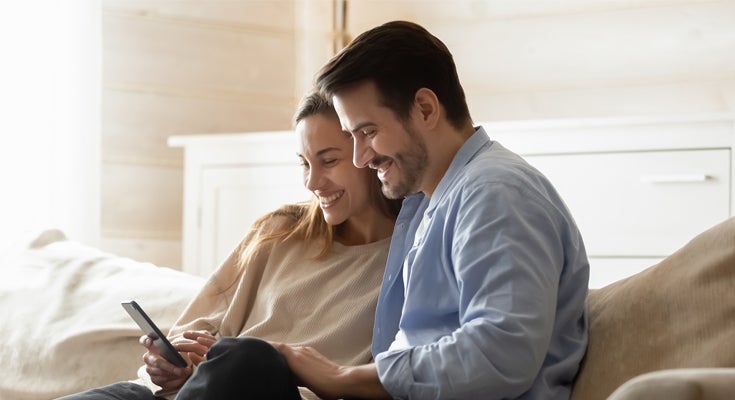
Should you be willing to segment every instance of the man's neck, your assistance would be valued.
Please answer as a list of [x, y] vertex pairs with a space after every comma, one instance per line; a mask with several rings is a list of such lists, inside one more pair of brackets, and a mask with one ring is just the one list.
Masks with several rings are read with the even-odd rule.
[[457, 129], [446, 121], [434, 131], [429, 133], [426, 141], [428, 157], [429, 160], [424, 178], [425, 182], [421, 191], [430, 198], [441, 180], [446, 173], [450, 165], [456, 154], [467, 140], [474, 134], [475, 130], [470, 121], [466, 126], [461, 129]]

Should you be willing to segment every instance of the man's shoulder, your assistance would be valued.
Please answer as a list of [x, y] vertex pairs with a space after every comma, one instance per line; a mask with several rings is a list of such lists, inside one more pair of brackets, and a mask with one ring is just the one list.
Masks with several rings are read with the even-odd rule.
[[498, 142], [493, 142], [492, 146], [480, 152], [465, 165], [459, 175], [462, 185], [471, 187], [491, 184], [520, 185], [526, 185], [530, 183], [528, 178], [540, 176], [539, 172], [529, 164], [522, 157], [503, 147]]

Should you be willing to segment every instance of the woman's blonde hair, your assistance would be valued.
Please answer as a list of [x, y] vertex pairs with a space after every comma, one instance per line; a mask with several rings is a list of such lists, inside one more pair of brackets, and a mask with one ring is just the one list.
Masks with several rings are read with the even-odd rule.
[[[239, 250], [240, 256], [240, 265], [244, 267], [253, 259], [265, 242], [276, 240], [287, 240], [292, 238], [307, 241], [322, 241], [322, 249], [316, 257], [318, 259], [326, 256], [331, 249], [336, 227], [328, 224], [325, 220], [318, 199], [314, 197], [309, 201], [286, 205], [258, 219], [251, 228], [251, 235], [252, 240], [247, 243], [243, 242]], [[295, 125], [305, 118], [316, 115], [338, 118], [331, 102], [318, 92], [314, 91], [306, 95], [302, 100], [294, 115], [293, 121]], [[369, 196], [382, 214], [394, 220], [397, 216], [401, 205], [401, 200], [388, 199], [382, 194], [381, 185], [377, 175], [373, 174], [374, 179], [369, 191]], [[269, 220], [275, 217], [284, 217], [285, 222], [263, 232], [259, 232]]]

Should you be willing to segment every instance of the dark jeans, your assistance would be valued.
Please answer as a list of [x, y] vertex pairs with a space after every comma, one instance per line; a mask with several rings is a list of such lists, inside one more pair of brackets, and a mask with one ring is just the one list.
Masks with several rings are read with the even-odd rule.
[[119, 382], [110, 385], [88, 390], [83, 392], [62, 397], [56, 400], [99, 400], [103, 399], [108, 400], [156, 400], [161, 399], [153, 394], [147, 387], [137, 384], [129, 382]]
[[[178, 393], [175, 400], [205, 400], [250, 399], [296, 400], [301, 398], [291, 372], [284, 358], [278, 351], [265, 341], [253, 338], [222, 338], [207, 352], [207, 361], [200, 364]], [[60, 398], [59, 400], [159, 400], [148, 388], [128, 382], [120, 382], [107, 386]]]

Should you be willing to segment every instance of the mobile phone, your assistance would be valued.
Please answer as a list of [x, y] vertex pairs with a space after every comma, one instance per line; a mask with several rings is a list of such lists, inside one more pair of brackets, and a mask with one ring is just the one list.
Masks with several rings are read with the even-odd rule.
[[177, 367], [187, 367], [187, 362], [173, 346], [166, 337], [143, 310], [137, 302], [133, 301], [121, 302], [122, 306], [133, 319], [141, 329], [153, 342], [163, 357]]

